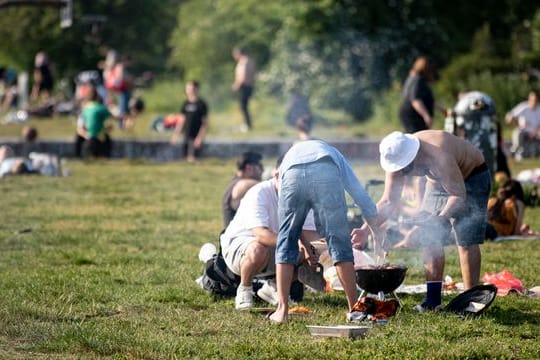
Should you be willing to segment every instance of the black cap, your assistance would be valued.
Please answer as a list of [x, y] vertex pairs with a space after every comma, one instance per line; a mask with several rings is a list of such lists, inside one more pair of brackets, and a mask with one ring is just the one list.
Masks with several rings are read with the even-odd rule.
[[239, 157], [237, 161], [237, 166], [238, 170], [244, 170], [247, 164], [260, 164], [261, 160], [262, 160], [262, 156], [260, 153], [249, 151], [242, 153]]

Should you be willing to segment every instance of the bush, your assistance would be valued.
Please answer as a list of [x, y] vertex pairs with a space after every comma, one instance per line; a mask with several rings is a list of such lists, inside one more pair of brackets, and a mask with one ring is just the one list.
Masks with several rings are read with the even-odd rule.
[[266, 71], [261, 74], [260, 81], [270, 94], [286, 97], [290, 92], [298, 92], [308, 97], [314, 107], [322, 109], [337, 109], [344, 110], [358, 122], [364, 122], [372, 113], [372, 102], [379, 91], [387, 86], [388, 78], [384, 68], [382, 56], [375, 43], [369, 37], [353, 31], [344, 31], [336, 34], [333, 41], [323, 42], [308, 37], [296, 39], [290, 30], [285, 27], [277, 33], [272, 47], [273, 55], [272, 61]]

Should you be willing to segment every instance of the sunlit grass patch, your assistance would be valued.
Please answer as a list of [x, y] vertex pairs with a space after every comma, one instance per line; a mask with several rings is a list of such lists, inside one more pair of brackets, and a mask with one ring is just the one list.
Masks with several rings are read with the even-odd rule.
[[[0, 226], [0, 358], [277, 358], [305, 358], [309, 353], [318, 358], [363, 358], [406, 359], [429, 358], [510, 358], [536, 359], [540, 357], [538, 347], [540, 316], [538, 300], [520, 296], [498, 297], [485, 315], [477, 319], [464, 319], [448, 314], [418, 314], [412, 310], [413, 305], [423, 300], [423, 294], [399, 295], [405, 307], [385, 326], [375, 326], [363, 340], [313, 338], [305, 325], [345, 324], [346, 301], [342, 292], [306, 294], [302, 305], [314, 310], [312, 315], [292, 316], [290, 325], [278, 326], [268, 323], [261, 314], [234, 311], [234, 299], [216, 299], [201, 290], [195, 282], [204, 267], [197, 257], [200, 246], [206, 242], [216, 243], [222, 227], [220, 202], [222, 191], [234, 172], [234, 161], [211, 160], [193, 166], [182, 162], [162, 164], [124, 161], [70, 162], [71, 177], [62, 178], [24, 177], [0, 179], [0, 190], [5, 211]], [[484, 243], [482, 270], [496, 272], [508, 267], [528, 288], [539, 284], [538, 271], [540, 240]], [[408, 266], [406, 284], [423, 283], [424, 275], [420, 250], [390, 251], [389, 261]], [[455, 246], [446, 247], [445, 274], [459, 280], [461, 276]], [[362, 181], [382, 177], [378, 164], [353, 163]], [[540, 230], [540, 208], [527, 208], [526, 220]], [[456, 295], [443, 296], [443, 305]], [[267, 305], [257, 299], [257, 307]]]

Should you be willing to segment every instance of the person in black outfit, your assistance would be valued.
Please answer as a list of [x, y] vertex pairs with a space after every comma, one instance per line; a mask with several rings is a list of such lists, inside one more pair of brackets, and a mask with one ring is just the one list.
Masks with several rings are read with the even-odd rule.
[[45, 102], [50, 99], [54, 85], [54, 81], [50, 63], [48, 57], [46, 53], [41, 51], [36, 54], [35, 60], [34, 71], [34, 83], [32, 91], [32, 99], [36, 100], [41, 96]]
[[182, 118], [177, 124], [171, 140], [171, 144], [176, 144], [181, 133], [184, 135], [183, 148], [184, 154], [188, 162], [193, 162], [200, 157], [203, 144], [207, 130], [208, 123], [207, 119], [208, 107], [205, 101], [198, 96], [199, 82], [192, 80], [186, 83], [185, 89], [186, 99], [183, 104], [180, 111]]
[[428, 83], [432, 77], [432, 69], [428, 61], [425, 57], [419, 57], [414, 63], [404, 84], [402, 92], [402, 101], [399, 112], [400, 119], [404, 128], [407, 133], [413, 133], [418, 131], [430, 129], [432, 127], [433, 121], [435, 102], [433, 93]]

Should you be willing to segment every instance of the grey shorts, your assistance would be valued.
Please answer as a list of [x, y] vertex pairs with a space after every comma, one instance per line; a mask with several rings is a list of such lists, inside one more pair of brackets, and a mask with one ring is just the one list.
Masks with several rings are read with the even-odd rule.
[[[465, 179], [466, 195], [465, 209], [453, 219], [453, 225], [457, 240], [457, 244], [461, 246], [480, 244], [484, 243], [487, 217], [487, 204], [489, 197], [491, 186], [491, 176], [488, 170], [475, 174]], [[427, 182], [426, 188], [421, 209], [434, 214], [438, 214], [444, 207], [448, 199], [448, 195], [438, 183]]]
[[[223, 255], [225, 262], [230, 270], [235, 274], [240, 275], [240, 269], [241, 261], [248, 247], [251, 243], [255, 241], [255, 238], [251, 236], [245, 236], [243, 237], [238, 237], [233, 240], [228, 247], [223, 249]], [[269, 261], [264, 271], [256, 276], [263, 276], [261, 277], [275, 275], [275, 247], [270, 250], [270, 256]]]

